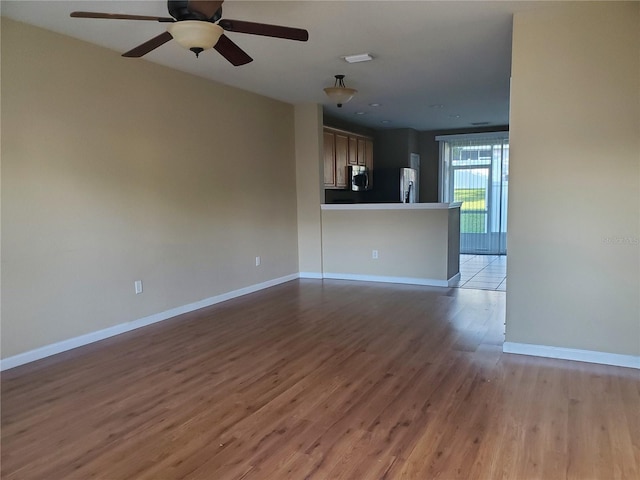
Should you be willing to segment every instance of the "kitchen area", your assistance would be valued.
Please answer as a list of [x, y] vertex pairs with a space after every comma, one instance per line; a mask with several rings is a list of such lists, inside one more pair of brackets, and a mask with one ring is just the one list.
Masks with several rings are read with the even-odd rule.
[[357, 126], [324, 121], [323, 134], [324, 201], [321, 207], [322, 253], [323, 278], [388, 282], [447, 287], [455, 284], [459, 278], [460, 230], [460, 203], [438, 203], [438, 151], [426, 141], [423, 146], [427, 161], [421, 162], [420, 132], [410, 129], [400, 129], [373, 131]]

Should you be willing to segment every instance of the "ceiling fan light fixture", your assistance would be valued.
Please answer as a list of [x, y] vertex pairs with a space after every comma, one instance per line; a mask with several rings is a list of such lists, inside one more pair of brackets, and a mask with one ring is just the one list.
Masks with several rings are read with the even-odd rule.
[[339, 108], [341, 108], [343, 104], [351, 100], [357, 92], [357, 90], [351, 88], [347, 88], [344, 83], [344, 79], [345, 75], [335, 75], [335, 83], [333, 87], [324, 88], [324, 91], [328, 97], [332, 100], [333, 103], [336, 103]]
[[169, 24], [167, 30], [178, 43], [185, 48], [194, 52], [198, 56], [200, 52], [213, 48], [216, 44], [224, 32], [223, 28], [216, 24], [204, 21], [194, 20], [185, 20]]

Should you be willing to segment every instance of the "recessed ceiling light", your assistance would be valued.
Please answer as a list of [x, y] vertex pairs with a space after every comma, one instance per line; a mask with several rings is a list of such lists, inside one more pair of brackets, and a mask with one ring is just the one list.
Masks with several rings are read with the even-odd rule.
[[360, 62], [371, 61], [373, 58], [370, 54], [366, 53], [362, 53], [364, 54], [360, 54], [345, 56], [343, 57], [346, 62], [349, 63], [356, 63]]
[[433, 104], [429, 105], [429, 108], [438, 109], [440, 109], [444, 107], [444, 105], [442, 104]]
[[354, 113], [357, 115], [365, 115], [366, 113], [367, 112], [359, 111]]
[[392, 122], [389, 120], [382, 120], [381, 123], [383, 124], [387, 124]]
[[448, 116], [450, 117], [448, 118], [460, 118], [460, 115], [458, 114], [453, 114]]
[[378, 107], [382, 105], [378, 103], [377, 103], [370, 103], [369, 106], [372, 107]]

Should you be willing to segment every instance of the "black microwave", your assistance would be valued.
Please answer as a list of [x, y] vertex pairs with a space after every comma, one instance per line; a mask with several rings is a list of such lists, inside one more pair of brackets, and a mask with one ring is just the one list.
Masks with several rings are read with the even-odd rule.
[[348, 166], [348, 183], [350, 190], [355, 191], [363, 191], [371, 189], [370, 177], [370, 173], [368, 169], [364, 166]]

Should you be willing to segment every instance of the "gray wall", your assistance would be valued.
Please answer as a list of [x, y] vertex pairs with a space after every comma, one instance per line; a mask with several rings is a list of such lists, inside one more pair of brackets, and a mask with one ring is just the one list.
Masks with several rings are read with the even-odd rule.
[[[374, 139], [374, 168], [376, 177], [379, 185], [382, 184], [382, 177], [389, 174], [388, 171], [398, 168], [409, 167], [409, 159], [411, 153], [418, 153], [418, 131], [408, 128], [399, 129], [377, 130]], [[371, 201], [390, 201], [383, 190], [374, 186], [374, 190], [371, 193]]]
[[374, 151], [374, 161], [375, 168], [400, 168], [409, 166], [409, 157], [411, 153], [418, 153], [418, 131], [408, 128], [403, 129], [383, 130], [376, 131], [375, 137], [376, 147]]

